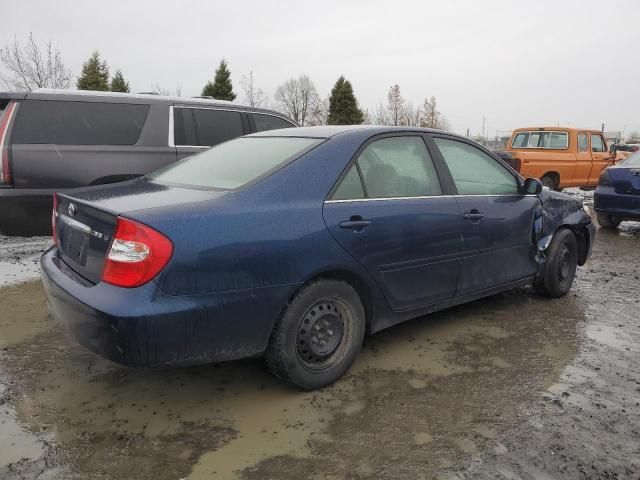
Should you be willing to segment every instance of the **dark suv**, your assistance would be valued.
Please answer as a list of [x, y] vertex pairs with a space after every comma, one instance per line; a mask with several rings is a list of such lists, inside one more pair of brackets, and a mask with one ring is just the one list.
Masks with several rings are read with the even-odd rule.
[[125, 181], [148, 173], [170, 163], [232, 138], [254, 132], [297, 126], [294, 121], [274, 111], [243, 106], [228, 102], [204, 98], [167, 97], [154, 95], [41, 89], [30, 93], [0, 93], [0, 235], [46, 235], [51, 233], [50, 220], [53, 192], [81, 187]]

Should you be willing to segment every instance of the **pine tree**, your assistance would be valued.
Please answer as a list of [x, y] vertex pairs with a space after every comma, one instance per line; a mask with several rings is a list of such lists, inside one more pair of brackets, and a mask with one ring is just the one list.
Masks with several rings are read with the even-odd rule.
[[124, 78], [120, 70], [118, 69], [113, 77], [112, 77], [110, 89], [113, 92], [118, 92], [129, 93], [130, 91], [129, 84]]
[[234, 93], [229, 70], [226, 61], [222, 59], [218, 68], [215, 73], [214, 82], [208, 81], [202, 91], [202, 96], [210, 96], [216, 99], [232, 101], [236, 98], [236, 94]]
[[83, 64], [82, 73], [77, 82], [77, 89], [82, 90], [107, 91], [109, 90], [109, 69], [106, 61], [101, 61], [100, 56], [98, 51], [94, 51], [88, 61]]
[[342, 76], [336, 82], [331, 92], [329, 100], [329, 113], [327, 121], [328, 124], [339, 125], [362, 124], [364, 120], [364, 116], [362, 111], [358, 106], [351, 83]]

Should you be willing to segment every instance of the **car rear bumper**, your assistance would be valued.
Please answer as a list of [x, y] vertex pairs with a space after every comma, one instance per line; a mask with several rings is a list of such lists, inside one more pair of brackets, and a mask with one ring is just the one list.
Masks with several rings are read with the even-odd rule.
[[637, 220], [640, 219], [640, 195], [623, 194], [615, 192], [614, 187], [607, 187], [599, 186], [594, 194], [594, 210], [598, 213], [614, 216], [623, 219]]
[[15, 236], [51, 235], [51, 215], [53, 190], [43, 189], [16, 189], [3, 186], [0, 190], [0, 234]]
[[259, 355], [265, 350], [274, 324], [289, 297], [298, 286], [294, 284], [231, 292], [191, 296], [170, 296], [163, 294], [153, 280], [140, 288], [126, 289], [103, 283], [92, 285], [77, 278], [59, 258], [55, 247], [45, 252], [41, 259], [42, 279], [51, 315], [63, 322], [80, 344], [99, 355], [120, 364], [138, 367], [189, 365], [230, 360]]

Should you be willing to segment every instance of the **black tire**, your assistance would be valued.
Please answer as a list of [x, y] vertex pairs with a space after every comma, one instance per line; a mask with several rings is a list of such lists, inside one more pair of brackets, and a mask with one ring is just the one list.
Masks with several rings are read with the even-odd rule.
[[534, 285], [537, 292], [545, 296], [553, 298], [558, 298], [567, 294], [571, 288], [574, 280], [577, 267], [578, 257], [578, 247], [576, 238], [573, 232], [565, 227], [557, 231], [547, 251], [546, 258], [546, 262], [542, 276]]
[[620, 218], [605, 214], [597, 213], [597, 220], [599, 225], [603, 228], [612, 229], [616, 229], [620, 224], [622, 220]]
[[342, 377], [352, 364], [362, 345], [365, 329], [365, 312], [360, 298], [356, 291], [347, 283], [335, 280], [319, 280], [311, 283], [298, 292], [289, 304], [274, 328], [265, 356], [267, 367], [273, 375], [303, 390], [313, 390], [329, 385]]
[[549, 175], [544, 175], [540, 180], [542, 184], [552, 190], [556, 190], [557, 186], [556, 183], [555, 178]]

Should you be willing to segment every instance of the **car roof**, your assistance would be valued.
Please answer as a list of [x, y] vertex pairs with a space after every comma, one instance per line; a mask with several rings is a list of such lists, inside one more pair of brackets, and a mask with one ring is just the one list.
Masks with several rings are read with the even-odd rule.
[[152, 104], [187, 105], [207, 106], [225, 108], [231, 108], [245, 111], [270, 113], [291, 120], [286, 115], [274, 110], [249, 106], [234, 102], [210, 98], [194, 97], [185, 97], [158, 95], [151, 93], [126, 93], [102, 91], [79, 90], [67, 89], [56, 89], [40, 88], [28, 93], [26, 99], [41, 100], [56, 100], [63, 99], [71, 101], [100, 101], [106, 99], [115, 103], [125, 103], [129, 102], [136, 103]]
[[371, 135], [383, 133], [404, 132], [439, 133], [445, 133], [448, 135], [458, 136], [441, 130], [416, 127], [392, 126], [364, 125], [325, 125], [323, 126], [309, 126], [265, 131], [251, 134], [250, 137], [273, 137], [275, 136], [288, 137], [330, 138], [338, 135], [352, 133], [365, 133]]

